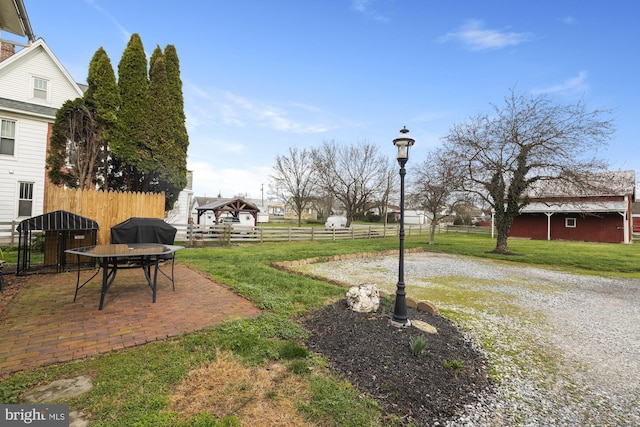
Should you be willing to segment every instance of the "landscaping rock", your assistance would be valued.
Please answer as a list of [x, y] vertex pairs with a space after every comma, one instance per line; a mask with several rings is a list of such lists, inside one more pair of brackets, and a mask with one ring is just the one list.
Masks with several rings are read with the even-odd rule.
[[372, 284], [360, 284], [359, 286], [350, 288], [346, 295], [347, 304], [350, 309], [357, 312], [373, 312], [377, 311], [380, 303], [380, 296], [376, 285]]
[[430, 334], [436, 334], [438, 333], [437, 329], [433, 326], [423, 321], [419, 320], [412, 320], [411, 325], [415, 327], [420, 330]]
[[91, 378], [83, 376], [79, 377], [54, 381], [44, 386], [39, 387], [24, 393], [23, 398], [26, 403], [38, 404], [43, 403], [56, 402], [80, 395], [90, 390], [93, 386]]
[[432, 302], [423, 300], [418, 303], [417, 308], [420, 311], [426, 312], [432, 315], [438, 315], [438, 308]]
[[[80, 395], [90, 390], [93, 386], [91, 378], [83, 376], [80, 376], [75, 378], [58, 380], [26, 392], [22, 397], [26, 403], [39, 404], [43, 403], [58, 402]], [[90, 424], [83, 413], [76, 411], [69, 412], [69, 427], [85, 427]]]

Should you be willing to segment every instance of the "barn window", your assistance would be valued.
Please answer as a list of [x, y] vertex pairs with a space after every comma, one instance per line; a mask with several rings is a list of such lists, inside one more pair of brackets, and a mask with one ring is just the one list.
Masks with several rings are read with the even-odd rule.
[[576, 218], [565, 218], [565, 227], [570, 228], [575, 228], [576, 226]]

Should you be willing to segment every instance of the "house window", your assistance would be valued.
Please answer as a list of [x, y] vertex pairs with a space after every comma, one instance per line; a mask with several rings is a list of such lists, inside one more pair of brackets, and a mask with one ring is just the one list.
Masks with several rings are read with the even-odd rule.
[[0, 127], [0, 154], [10, 155], [14, 155], [15, 141], [15, 121], [8, 120], [2, 119]]
[[570, 228], [575, 228], [576, 226], [576, 218], [565, 218], [565, 227]]
[[34, 77], [33, 82], [33, 97], [38, 99], [47, 100], [48, 98], [48, 80], [43, 79]]
[[32, 217], [33, 191], [34, 183], [30, 182], [20, 182], [18, 208], [18, 217]]

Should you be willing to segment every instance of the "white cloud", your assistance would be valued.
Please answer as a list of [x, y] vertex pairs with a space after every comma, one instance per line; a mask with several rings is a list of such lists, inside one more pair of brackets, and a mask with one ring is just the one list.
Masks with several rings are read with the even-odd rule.
[[195, 131], [201, 127], [207, 126], [222, 125], [241, 128], [255, 127], [283, 132], [299, 134], [312, 134], [324, 132], [339, 127], [339, 120], [315, 106], [298, 102], [291, 102], [279, 105], [275, 105], [248, 98], [229, 91], [221, 91], [217, 89], [207, 90], [193, 84], [185, 84], [185, 104], [188, 110], [187, 115], [187, 121], [190, 131]]
[[383, 15], [373, 8], [373, 4], [376, 0], [352, 0], [352, 9], [362, 14], [367, 17], [376, 21], [384, 22], [388, 22], [389, 19]]
[[443, 43], [450, 41], [458, 41], [473, 51], [478, 51], [494, 49], [499, 49], [511, 46], [515, 46], [524, 42], [531, 40], [532, 35], [528, 33], [519, 33], [483, 28], [483, 22], [479, 20], [468, 20], [459, 30], [448, 33], [437, 40]]
[[564, 82], [539, 89], [535, 89], [531, 92], [535, 94], [558, 94], [567, 96], [578, 95], [582, 95], [590, 89], [587, 79], [587, 71], [581, 71], [577, 76], [566, 79]]
[[268, 178], [271, 168], [267, 167], [258, 167], [244, 169], [230, 168], [215, 168], [212, 164], [202, 161], [189, 162], [187, 168], [193, 172], [193, 189], [196, 196], [200, 196], [215, 197], [220, 195], [224, 198], [229, 198], [238, 195], [246, 195], [251, 198], [260, 198], [262, 186], [264, 183], [265, 192], [268, 187]]
[[[314, 124], [309, 124], [299, 120], [294, 119], [290, 117], [290, 112], [285, 110], [280, 107], [258, 102], [228, 92], [224, 95], [229, 102], [222, 106], [225, 116], [227, 120], [239, 120], [239, 116], [245, 120], [250, 121], [259, 126], [279, 131], [298, 133], [316, 133], [325, 130], [325, 127]], [[296, 108], [292, 106], [291, 113], [296, 113]]]
[[88, 4], [92, 6], [99, 12], [105, 15], [115, 26], [120, 32], [122, 36], [125, 43], [129, 41], [132, 33], [127, 30], [109, 13], [100, 6], [96, 1], [92, 0], [86, 0]]

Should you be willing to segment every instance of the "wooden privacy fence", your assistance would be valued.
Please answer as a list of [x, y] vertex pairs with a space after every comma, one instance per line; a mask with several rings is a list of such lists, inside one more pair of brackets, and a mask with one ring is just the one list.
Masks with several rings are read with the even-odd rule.
[[100, 228], [98, 235], [98, 243], [102, 244], [109, 243], [110, 237], [110, 228], [115, 225], [132, 217], [143, 217], [164, 219], [165, 193], [116, 192], [112, 191], [83, 190], [49, 186], [46, 193], [45, 210], [49, 212], [63, 210], [95, 220]]

